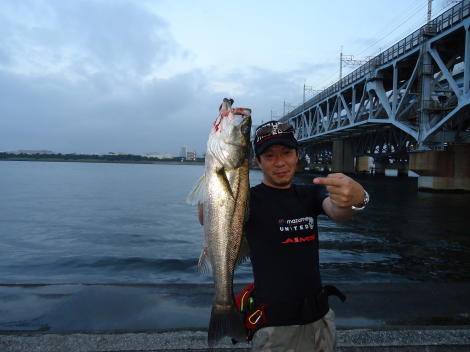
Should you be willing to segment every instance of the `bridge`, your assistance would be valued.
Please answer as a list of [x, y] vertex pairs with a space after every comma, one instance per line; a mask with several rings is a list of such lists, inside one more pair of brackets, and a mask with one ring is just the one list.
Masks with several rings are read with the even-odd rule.
[[353, 172], [367, 169], [368, 160], [373, 159], [376, 173], [383, 173], [386, 168], [397, 168], [400, 175], [412, 170], [419, 174], [418, 185], [419, 189], [470, 190], [470, 0], [463, 0], [338, 81], [285, 115], [280, 120], [289, 122], [295, 127], [297, 138], [301, 144], [301, 155], [310, 168], [326, 167], [335, 172]]

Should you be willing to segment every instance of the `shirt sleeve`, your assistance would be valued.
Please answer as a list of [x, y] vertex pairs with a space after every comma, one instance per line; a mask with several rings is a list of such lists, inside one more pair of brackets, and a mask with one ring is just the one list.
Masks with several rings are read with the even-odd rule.
[[312, 185], [311, 189], [312, 195], [312, 199], [313, 207], [315, 211], [318, 215], [321, 214], [325, 214], [322, 204], [324, 199], [328, 197], [329, 195], [327, 190], [325, 186], [323, 185]]
[[315, 216], [322, 214], [325, 214], [322, 205], [324, 199], [329, 196], [326, 187], [323, 185], [317, 185], [295, 185], [296, 191], [300, 198], [299, 199], [303, 202], [306, 207], [312, 211]]

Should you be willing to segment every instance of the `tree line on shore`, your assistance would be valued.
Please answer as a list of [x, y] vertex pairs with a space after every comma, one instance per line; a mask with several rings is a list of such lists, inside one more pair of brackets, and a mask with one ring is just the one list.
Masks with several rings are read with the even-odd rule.
[[140, 155], [128, 154], [107, 154], [103, 155], [91, 154], [78, 154], [74, 153], [70, 154], [54, 153], [38, 153], [34, 154], [24, 153], [16, 153], [0, 152], [0, 160], [15, 160], [20, 161], [24, 160], [39, 161], [84, 161], [107, 162], [139, 162], [143, 163], [150, 162], [182, 162], [180, 161], [189, 162], [204, 162], [204, 158], [196, 158], [196, 160], [188, 160], [181, 157], [177, 157], [162, 159], [154, 157], [148, 157]]

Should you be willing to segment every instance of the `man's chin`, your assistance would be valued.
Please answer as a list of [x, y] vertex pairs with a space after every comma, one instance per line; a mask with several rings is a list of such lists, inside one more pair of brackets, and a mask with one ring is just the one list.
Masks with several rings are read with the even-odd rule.
[[283, 178], [281, 179], [274, 179], [273, 182], [274, 185], [280, 187], [286, 187], [290, 185], [292, 181], [292, 178]]

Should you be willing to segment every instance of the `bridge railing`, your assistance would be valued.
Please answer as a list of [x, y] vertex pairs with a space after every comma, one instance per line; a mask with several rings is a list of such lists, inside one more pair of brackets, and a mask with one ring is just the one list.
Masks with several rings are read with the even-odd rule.
[[361, 79], [370, 73], [374, 71], [376, 67], [389, 63], [398, 57], [412, 50], [421, 44], [431, 36], [440, 33], [448, 28], [457, 24], [465, 18], [470, 16], [470, 0], [463, 0], [421, 27], [417, 30], [409, 35], [378, 55], [372, 58], [366, 63], [355, 70], [334, 84], [330, 86], [284, 116], [282, 121], [300, 114], [305, 109], [321, 101], [339, 91], [343, 88]]

